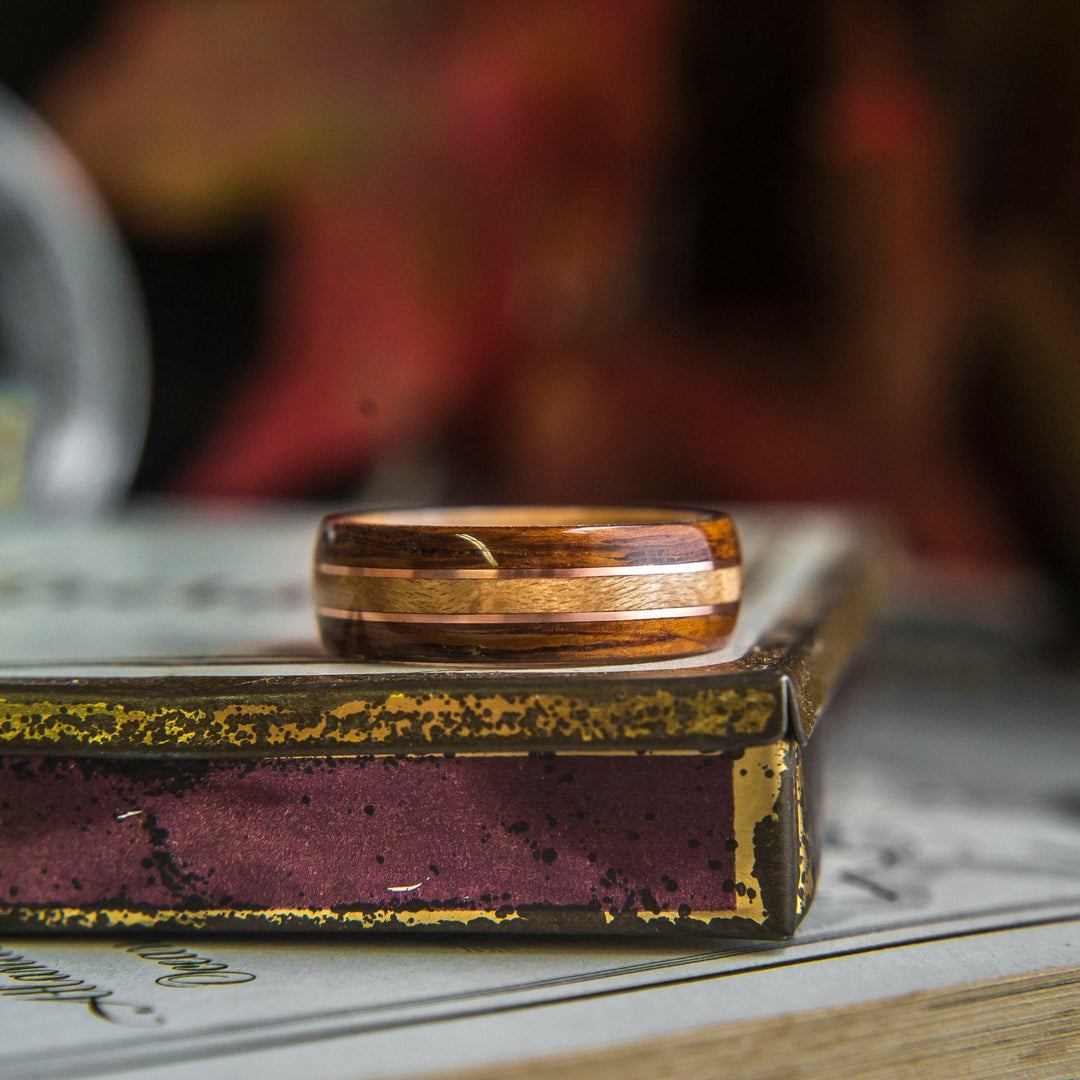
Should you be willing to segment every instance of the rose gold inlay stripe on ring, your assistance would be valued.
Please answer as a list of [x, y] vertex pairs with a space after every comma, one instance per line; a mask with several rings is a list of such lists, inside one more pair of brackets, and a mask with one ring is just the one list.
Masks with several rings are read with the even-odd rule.
[[610, 577], [664, 574], [697, 573], [713, 570], [721, 565], [708, 560], [674, 564], [597, 567], [486, 568], [421, 569], [360, 567], [320, 562], [316, 568], [319, 574], [352, 577], [454, 579]]
[[587, 612], [564, 611], [558, 612], [482, 613], [405, 613], [356, 611], [324, 607], [318, 608], [318, 614], [323, 617], [372, 622], [467, 624], [607, 622], [652, 619], [666, 619], [709, 616], [722, 613], [716, 605], [638, 610]]

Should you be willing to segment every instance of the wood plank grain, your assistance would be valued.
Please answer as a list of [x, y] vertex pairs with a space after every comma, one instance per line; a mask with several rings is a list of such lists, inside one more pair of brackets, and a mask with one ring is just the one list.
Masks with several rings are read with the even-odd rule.
[[682, 1080], [931, 1080], [994, 1080], [1075, 1080], [1080, 1074], [1080, 967], [1068, 967], [860, 1004], [719, 1026], [597, 1051], [436, 1075], [442, 1080], [560, 1080], [570, 1077], [587, 1077], [591, 1080], [630, 1080], [678, 1077]]

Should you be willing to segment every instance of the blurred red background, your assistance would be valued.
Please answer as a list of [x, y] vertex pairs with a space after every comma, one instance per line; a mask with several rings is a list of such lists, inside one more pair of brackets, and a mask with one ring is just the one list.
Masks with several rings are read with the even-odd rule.
[[454, 501], [774, 500], [870, 504], [886, 511], [916, 551], [984, 564], [1035, 556], [1080, 597], [1080, 318], [1078, 194], [1080, 12], [1071, 4], [863, 2], [720, 4], [687, 0], [540, 0], [530, 3], [312, 0], [135, 0], [33, 4], [12, 4], [0, 76], [38, 107], [89, 168], [126, 231], [140, 271], [154, 336], [154, 406], [137, 489], [209, 496]]

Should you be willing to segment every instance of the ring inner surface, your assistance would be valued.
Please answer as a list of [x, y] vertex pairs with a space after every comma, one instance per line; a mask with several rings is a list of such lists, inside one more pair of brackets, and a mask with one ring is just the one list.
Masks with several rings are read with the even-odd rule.
[[706, 512], [687, 509], [655, 507], [525, 506], [479, 506], [442, 508], [411, 508], [352, 513], [335, 518], [335, 522], [403, 527], [488, 528], [570, 528], [641, 525], [646, 524], [687, 524], [710, 520], [711, 515]]

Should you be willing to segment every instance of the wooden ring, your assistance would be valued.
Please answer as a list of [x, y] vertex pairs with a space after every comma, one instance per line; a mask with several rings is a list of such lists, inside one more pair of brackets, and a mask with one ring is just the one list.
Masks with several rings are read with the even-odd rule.
[[316, 545], [314, 591], [319, 627], [327, 651], [341, 657], [416, 661], [581, 663], [641, 660], [690, 655], [715, 649], [732, 633], [741, 597], [741, 564], [737, 532], [729, 516], [715, 511], [654, 508], [526, 507], [473, 507], [408, 510], [382, 510], [330, 515], [322, 520]]

